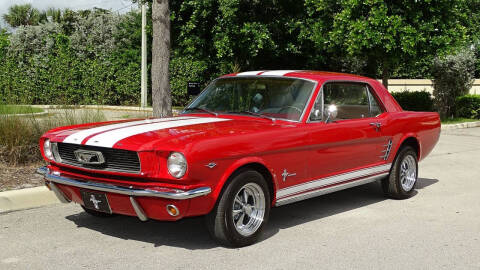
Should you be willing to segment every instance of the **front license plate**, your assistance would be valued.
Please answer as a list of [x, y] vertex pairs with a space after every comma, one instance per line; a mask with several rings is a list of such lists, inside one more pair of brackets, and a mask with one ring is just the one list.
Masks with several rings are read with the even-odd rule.
[[105, 193], [95, 192], [90, 191], [86, 190], [80, 190], [81, 194], [84, 204], [85, 207], [89, 209], [101, 212], [110, 213], [112, 213], [111, 209], [108, 202], [107, 197]]

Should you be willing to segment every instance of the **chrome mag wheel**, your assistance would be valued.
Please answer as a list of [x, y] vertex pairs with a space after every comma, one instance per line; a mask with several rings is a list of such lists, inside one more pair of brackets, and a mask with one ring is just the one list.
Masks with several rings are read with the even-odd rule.
[[417, 177], [417, 170], [415, 157], [411, 155], [406, 155], [402, 161], [400, 167], [400, 182], [403, 190], [407, 192], [411, 190], [413, 187], [416, 181]]
[[232, 217], [235, 228], [238, 233], [243, 236], [250, 236], [256, 232], [262, 224], [265, 213], [265, 195], [261, 187], [255, 183], [247, 183], [241, 188], [235, 196], [232, 209]]

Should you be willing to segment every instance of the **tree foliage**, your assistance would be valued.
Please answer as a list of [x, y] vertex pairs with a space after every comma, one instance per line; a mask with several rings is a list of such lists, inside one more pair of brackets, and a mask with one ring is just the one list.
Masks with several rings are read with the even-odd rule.
[[[458, 47], [473, 46], [474, 53], [480, 57], [480, 0], [402, 0], [398, 1], [362, 0], [184, 0], [170, 0], [171, 42], [169, 71], [172, 105], [184, 105], [189, 100], [185, 93], [187, 81], [197, 81], [205, 85], [212, 79], [222, 74], [247, 70], [290, 69], [328, 70], [354, 73], [379, 78], [431, 78], [435, 57], [454, 53]], [[138, 104], [140, 91], [141, 17], [138, 11], [119, 15], [100, 9], [74, 11], [66, 9], [52, 9], [38, 12], [45, 15], [37, 23], [19, 25], [13, 33], [0, 33], [0, 90], [2, 102]], [[149, 7], [147, 18], [148, 52], [149, 69], [151, 70], [152, 13]], [[476, 69], [479, 76], [480, 61], [476, 61]], [[146, 0], [147, 4], [151, 7], [152, 1]]]
[[342, 52], [348, 57], [364, 59], [367, 73], [377, 75], [380, 68], [380, 74], [384, 82], [402, 65], [409, 66], [421, 59], [433, 56], [439, 51], [451, 48], [463, 43], [466, 37], [466, 28], [458, 21], [463, 15], [457, 1], [445, 0], [413, 1], [409, 0], [395, 1], [371, 0], [366, 1], [354, 0], [335, 1], [331, 0], [305, 0], [308, 14], [304, 35], [308, 39], [314, 42], [316, 48], [321, 51], [329, 51], [335, 54]]
[[455, 102], [457, 97], [468, 94], [468, 92], [472, 85], [474, 80], [475, 64], [473, 52], [469, 49], [465, 49], [450, 55], [438, 57], [434, 60], [433, 71], [433, 81], [435, 101], [436, 106], [442, 117], [450, 117], [454, 116], [455, 108]]

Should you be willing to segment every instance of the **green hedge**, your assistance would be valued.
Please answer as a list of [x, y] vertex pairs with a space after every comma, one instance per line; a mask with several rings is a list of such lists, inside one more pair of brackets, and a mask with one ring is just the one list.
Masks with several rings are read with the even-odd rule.
[[459, 117], [475, 119], [480, 119], [480, 95], [463, 95], [465, 96], [458, 97], [456, 100], [457, 116]]
[[407, 91], [401, 92], [395, 92], [390, 94], [395, 98], [402, 108], [403, 110], [412, 111], [433, 111], [434, 109], [433, 103], [433, 99], [430, 93], [425, 91]]

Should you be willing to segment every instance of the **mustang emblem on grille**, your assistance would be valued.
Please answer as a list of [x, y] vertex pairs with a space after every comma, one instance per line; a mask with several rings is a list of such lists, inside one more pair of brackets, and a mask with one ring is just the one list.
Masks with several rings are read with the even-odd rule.
[[83, 150], [79, 149], [79, 150], [74, 151], [75, 156], [77, 160], [81, 163], [85, 164], [96, 165], [103, 164], [105, 161], [104, 157], [102, 153], [98, 151], [93, 151]]

